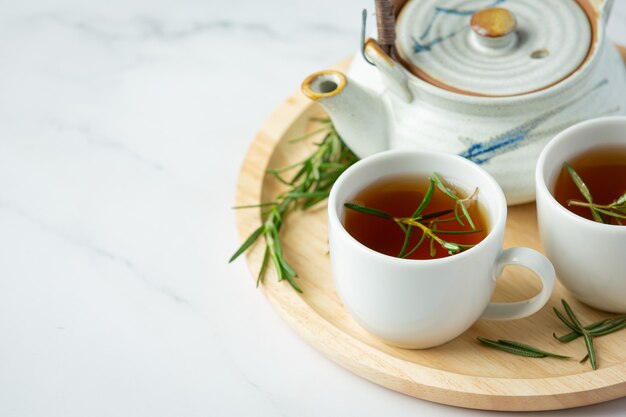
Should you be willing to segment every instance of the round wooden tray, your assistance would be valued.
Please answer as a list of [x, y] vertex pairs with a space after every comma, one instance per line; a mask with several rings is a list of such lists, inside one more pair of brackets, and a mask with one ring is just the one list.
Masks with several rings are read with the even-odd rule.
[[[273, 268], [269, 267], [261, 290], [281, 316], [310, 344], [333, 360], [360, 376], [388, 388], [416, 397], [440, 403], [478, 409], [520, 411], [562, 409], [598, 403], [626, 396], [626, 331], [595, 339], [600, 369], [592, 372], [589, 364], [579, 364], [578, 360], [532, 359], [514, 356], [479, 345], [474, 338], [479, 335], [487, 338], [516, 340], [580, 359], [587, 353], [581, 339], [562, 345], [552, 337], [552, 333], [563, 334], [568, 331], [552, 312], [552, 306], [560, 306], [560, 298], [566, 298], [584, 322], [596, 321], [609, 315], [580, 304], [558, 283], [548, 306], [529, 318], [506, 322], [479, 321], [461, 336], [443, 346], [426, 350], [408, 350], [388, 346], [367, 333], [347, 314], [334, 288], [329, 266], [326, 223], [326, 208], [323, 204], [314, 210], [293, 212], [287, 217], [282, 234], [284, 253], [288, 261], [299, 273], [298, 284], [304, 291], [300, 294], [293, 290], [287, 282], [277, 282]], [[269, 201], [284, 188], [266, 173], [267, 169], [287, 166], [302, 159], [312, 151], [312, 141], [292, 143], [287, 141], [317, 127], [310, 118], [324, 113], [298, 92], [277, 109], [260, 131], [250, 147], [243, 163], [237, 187], [236, 205], [246, 205]], [[526, 246], [540, 250], [534, 203], [522, 206], [510, 207], [504, 247]], [[540, 282], [522, 268], [508, 267], [497, 286], [493, 301], [515, 301], [530, 297], [540, 289]], [[260, 209], [242, 209], [237, 211], [237, 225], [242, 238], [247, 237], [261, 222]], [[247, 253], [248, 265], [255, 279], [260, 267], [264, 246], [259, 242]]]

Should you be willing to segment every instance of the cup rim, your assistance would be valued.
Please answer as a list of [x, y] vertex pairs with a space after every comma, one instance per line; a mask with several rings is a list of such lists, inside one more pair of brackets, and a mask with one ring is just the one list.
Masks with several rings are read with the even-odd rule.
[[[438, 151], [422, 150], [418, 151], [400, 150], [388, 150], [367, 157], [355, 163], [340, 175], [331, 189], [328, 202], [329, 228], [332, 222], [341, 234], [363, 251], [379, 259], [406, 265], [413, 265], [424, 264], [433, 265], [459, 261], [473, 255], [479, 249], [498, 238], [494, 231], [504, 229], [507, 215], [507, 208], [506, 199], [500, 186], [490, 174], [478, 165], [458, 155]], [[340, 218], [336, 207], [337, 193], [343, 182], [357, 171], [361, 170], [363, 166], [371, 164], [380, 160], [397, 158], [411, 155], [416, 158], [421, 158], [429, 156], [448, 158], [455, 164], [463, 165], [468, 169], [475, 170], [479, 175], [483, 176], [493, 189], [497, 203], [496, 213], [494, 222], [490, 226], [487, 236], [475, 246], [465, 251], [444, 258], [424, 259], [412, 259], [400, 258], [385, 254], [372, 249], [355, 239], [345, 228]], [[374, 179], [367, 184], [370, 184], [377, 179]]]
[[[535, 172], [536, 182], [536, 194], [540, 192], [547, 196], [547, 200], [554, 206], [559, 213], [572, 221], [580, 222], [588, 227], [594, 227], [618, 233], [620, 229], [626, 234], [626, 227], [622, 226], [600, 223], [580, 216], [572, 212], [558, 202], [548, 187], [546, 176], [544, 174], [544, 167], [549, 155], [558, 144], [574, 139], [570, 139], [573, 135], [581, 130], [600, 128], [612, 124], [617, 124], [623, 126], [626, 130], [626, 116], [605, 116], [584, 121], [575, 124], [559, 132], [543, 149], [537, 161]], [[601, 146], [607, 144], [600, 139], [595, 143], [593, 147]], [[561, 169], [559, 167], [554, 169]]]

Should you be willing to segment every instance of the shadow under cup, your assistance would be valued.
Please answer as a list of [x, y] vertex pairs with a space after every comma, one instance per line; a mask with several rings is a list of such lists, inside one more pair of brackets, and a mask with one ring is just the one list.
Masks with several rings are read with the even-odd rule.
[[546, 254], [554, 266], [559, 280], [576, 298], [589, 305], [602, 310], [619, 313], [626, 313], [626, 226], [607, 225], [580, 217], [561, 205], [552, 195], [556, 181], [564, 163], [588, 151], [601, 147], [615, 146], [626, 147], [626, 117], [608, 117], [587, 121], [573, 126], [558, 134], [544, 149], [539, 158], [536, 171], [536, 193], [538, 222], [541, 241]]
[[[332, 273], [339, 294], [347, 310], [363, 328], [390, 344], [411, 348], [426, 348], [444, 343], [461, 334], [481, 316], [495, 289], [494, 266], [502, 247], [507, 209], [504, 194], [493, 178], [475, 164], [455, 155], [432, 152], [387, 151], [367, 158], [352, 166], [336, 181], [329, 198], [329, 241]], [[344, 204], [370, 184], [384, 177], [407, 174], [428, 177], [435, 172], [456, 187], [470, 192], [479, 187], [478, 200], [490, 233], [475, 247], [451, 257], [425, 260], [401, 259], [379, 253], [356, 241], [343, 227]]]

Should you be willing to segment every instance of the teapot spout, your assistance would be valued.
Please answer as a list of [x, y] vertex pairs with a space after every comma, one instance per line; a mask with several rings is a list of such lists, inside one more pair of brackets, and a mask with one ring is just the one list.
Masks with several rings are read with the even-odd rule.
[[341, 72], [333, 70], [327, 70], [313, 73], [302, 82], [302, 91], [308, 98], [319, 103], [328, 113], [337, 131], [347, 146], [358, 156], [362, 158], [388, 149], [387, 112], [382, 99]]

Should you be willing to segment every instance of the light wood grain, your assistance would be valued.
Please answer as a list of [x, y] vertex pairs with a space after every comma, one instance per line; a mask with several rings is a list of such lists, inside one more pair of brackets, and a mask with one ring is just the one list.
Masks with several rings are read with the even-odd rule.
[[[430, 401], [470, 408], [518, 411], [561, 409], [588, 405], [626, 396], [626, 331], [596, 339], [600, 370], [594, 371], [576, 360], [534, 359], [516, 357], [481, 346], [475, 340], [476, 336], [517, 340], [580, 359], [586, 352], [582, 339], [563, 345], [552, 338], [552, 332], [562, 334], [568, 332], [551, 311], [553, 306], [559, 306], [561, 298], [566, 298], [586, 323], [611, 315], [585, 306], [578, 302], [558, 283], [548, 306], [530, 318], [506, 322], [479, 321], [460, 337], [440, 347], [426, 350], [406, 350], [386, 345], [362, 330], [346, 312], [335, 290], [329, 268], [325, 205], [316, 209], [291, 213], [286, 220], [282, 234], [285, 256], [299, 273], [298, 283], [304, 291], [299, 295], [285, 282], [278, 283], [271, 267], [260, 289], [280, 315], [306, 341], [330, 358], [360, 376], [385, 387]], [[313, 140], [289, 145], [288, 140], [316, 128], [310, 117], [323, 114], [319, 108], [298, 93], [286, 101], [268, 120], [252, 143], [244, 160], [237, 187], [236, 205], [254, 204], [271, 199], [283, 189], [275, 180], [265, 174], [266, 168], [286, 166], [300, 160], [311, 151]], [[510, 208], [504, 247], [526, 246], [540, 250], [534, 203]], [[540, 282], [522, 268], [507, 268], [494, 293], [494, 301], [511, 301], [524, 299], [540, 291]], [[260, 211], [255, 208], [237, 211], [237, 225], [242, 238], [246, 237], [261, 223]], [[248, 264], [254, 278], [259, 270], [264, 246], [257, 243], [247, 255]]]

